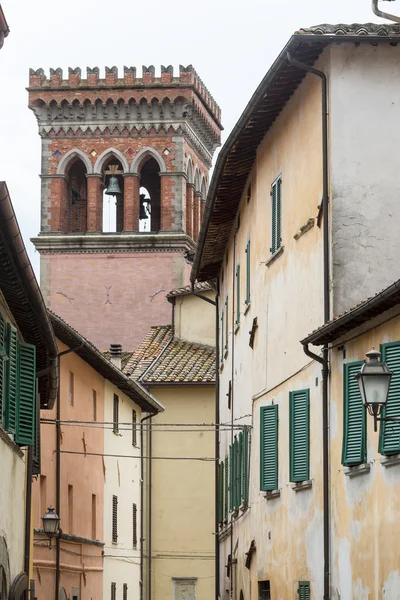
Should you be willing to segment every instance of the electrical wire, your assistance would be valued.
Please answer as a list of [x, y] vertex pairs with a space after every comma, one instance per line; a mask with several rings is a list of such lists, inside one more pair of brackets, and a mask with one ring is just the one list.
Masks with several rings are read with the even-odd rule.
[[[151, 425], [147, 423], [139, 424], [141, 423], [136, 423], [136, 429], [144, 428], [145, 429], [161, 427], [202, 427], [200, 428], [206, 427], [215, 428], [221, 426], [221, 424], [209, 423], [152, 423]], [[61, 424], [71, 424], [94, 425], [99, 425], [97, 426], [106, 425], [114, 426], [117, 424], [113, 421], [102, 421], [68, 420], [62, 420], [41, 418], [41, 423], [50, 424], [56, 424], [57, 422]], [[129, 426], [130, 430], [132, 427], [132, 422], [118, 422], [118, 426]], [[234, 425], [234, 428], [241, 429], [247, 425]]]
[[[91, 452], [77, 451], [61, 450], [61, 454], [68, 454], [88, 456], [111, 457], [117, 458], [140, 459], [141, 457], [138, 455], [123, 455], [115, 454], [97, 453]], [[207, 462], [215, 462], [217, 459], [210, 457], [156, 457], [152, 456], [151, 459], [154, 460], [187, 460]], [[148, 459], [151, 457], [145, 456], [143, 458]]]

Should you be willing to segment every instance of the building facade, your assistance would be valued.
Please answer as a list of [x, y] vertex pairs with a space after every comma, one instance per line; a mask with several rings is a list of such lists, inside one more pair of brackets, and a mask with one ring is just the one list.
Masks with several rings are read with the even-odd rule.
[[[191, 276], [192, 281], [217, 281], [218, 291], [218, 342], [220, 423], [231, 423], [230, 431], [221, 431], [219, 449], [219, 596], [224, 599], [317, 598], [343, 600], [390, 594], [396, 579], [392, 564], [384, 561], [383, 540], [378, 529], [371, 531], [365, 512], [378, 510], [363, 493], [362, 477], [356, 484], [344, 472], [336, 446], [342, 434], [333, 402], [332, 366], [326, 360], [328, 348], [312, 350], [306, 343], [309, 332], [391, 283], [400, 273], [392, 258], [398, 251], [397, 224], [400, 214], [395, 198], [399, 190], [394, 134], [389, 125], [391, 107], [397, 95], [398, 26], [366, 25], [323, 25], [294, 33], [254, 94], [218, 158], [209, 193]], [[361, 559], [353, 568], [335, 544], [340, 541], [347, 550], [347, 559], [356, 547], [350, 538], [364, 539], [369, 529], [375, 571], [364, 572]], [[375, 160], [376, 146], [372, 141], [384, 125], [387, 135], [380, 139], [389, 162]], [[392, 469], [393, 485], [389, 492], [395, 496], [398, 477]], [[385, 267], [375, 256], [379, 245]], [[397, 547], [391, 545], [394, 561], [399, 559]], [[335, 436], [330, 450], [328, 432]], [[342, 400], [336, 391], [335, 403]]]
[[[42, 194], [40, 235], [33, 240], [41, 258], [41, 286], [48, 306], [78, 328], [102, 350], [108, 350], [110, 343], [120, 343], [125, 350], [134, 351], [152, 323], [169, 323], [169, 312], [162, 293], [187, 283], [189, 270], [185, 257], [193, 254], [203, 211], [212, 156], [220, 141], [220, 109], [193, 68], [181, 66], [177, 77], [171, 67], [162, 67], [160, 77], [156, 77], [154, 67], [143, 67], [142, 77], [137, 77], [135, 67], [124, 68], [123, 77], [119, 77], [116, 67], [106, 68], [105, 78], [99, 79], [99, 68], [88, 69], [86, 79], [82, 78], [81, 69], [69, 69], [68, 80], [63, 80], [62, 69], [52, 69], [48, 80], [42, 69], [29, 72], [29, 105], [37, 117], [42, 144]], [[83, 304], [88, 308], [85, 320], [80, 319]]]

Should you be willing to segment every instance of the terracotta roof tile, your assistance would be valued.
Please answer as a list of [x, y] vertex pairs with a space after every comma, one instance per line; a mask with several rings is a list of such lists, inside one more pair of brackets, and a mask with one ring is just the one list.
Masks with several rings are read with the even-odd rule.
[[136, 380], [140, 378], [155, 360], [172, 337], [172, 328], [169, 324], [165, 326], [152, 326], [144, 339], [135, 352], [134, 351], [123, 369], [124, 373]]
[[[192, 292], [192, 287], [189, 283], [189, 285], [173, 290], [167, 294], [167, 298], [175, 297], [177, 296], [189, 294]], [[197, 282], [194, 287], [195, 292], [208, 291], [212, 289], [209, 283], [207, 282]]]

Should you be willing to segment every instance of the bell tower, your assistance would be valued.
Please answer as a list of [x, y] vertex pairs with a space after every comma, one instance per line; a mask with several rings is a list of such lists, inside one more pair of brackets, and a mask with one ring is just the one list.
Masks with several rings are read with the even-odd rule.
[[76, 327], [102, 350], [117, 342], [126, 350], [134, 350], [151, 325], [169, 323], [170, 311], [163, 297], [170, 290], [188, 283], [189, 260], [194, 251], [204, 207], [213, 153], [220, 143], [220, 109], [191, 65], [179, 68], [179, 76], [175, 77], [172, 66], [162, 66], [160, 76], [156, 78], [154, 66], [142, 67], [142, 77], [137, 77], [135, 67], [124, 67], [123, 78], [119, 78], [117, 67], [105, 68], [105, 79], [100, 78], [98, 67], [87, 69], [86, 79], [82, 79], [81, 68], [69, 69], [68, 79], [64, 79], [61, 68], [51, 69], [47, 79], [43, 69], [30, 70], [29, 87], [29, 105], [36, 117], [42, 142], [41, 194], [41, 230], [33, 242], [40, 255], [42, 292], [49, 308]]

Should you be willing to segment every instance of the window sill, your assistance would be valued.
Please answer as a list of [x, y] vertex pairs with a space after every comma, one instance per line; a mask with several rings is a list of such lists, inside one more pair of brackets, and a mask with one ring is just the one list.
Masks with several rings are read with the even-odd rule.
[[236, 335], [240, 328], [240, 323], [238, 323], [235, 325], [234, 334]]
[[383, 456], [380, 461], [382, 466], [386, 468], [392, 467], [400, 464], [400, 454], [395, 454], [393, 455]]
[[371, 467], [370, 463], [363, 463], [359, 465], [346, 467], [344, 470], [345, 475], [351, 478], [354, 478], [362, 475], [367, 474], [370, 472]]
[[268, 268], [283, 254], [284, 250], [284, 246], [281, 246], [278, 250], [274, 252], [268, 260], [267, 259], [266, 265]]
[[292, 488], [295, 492], [299, 492], [307, 490], [310, 490], [312, 487], [312, 480], [305, 480], [303, 481], [294, 483], [292, 486]]
[[246, 303], [246, 305], [244, 311], [244, 315], [246, 315], [250, 309], [251, 305], [251, 302], [250, 302]]
[[274, 499], [279, 498], [281, 494], [281, 490], [279, 489], [275, 489], [277, 490], [273, 490], [265, 492], [264, 497], [267, 499], [265, 500], [270, 500]]

